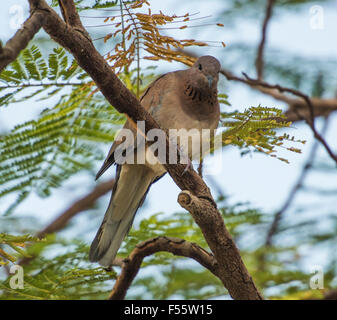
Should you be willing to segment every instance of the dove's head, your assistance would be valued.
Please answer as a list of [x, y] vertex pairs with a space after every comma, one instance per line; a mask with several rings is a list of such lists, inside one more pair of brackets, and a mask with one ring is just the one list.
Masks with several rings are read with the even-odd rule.
[[196, 73], [203, 76], [199, 78], [203, 80], [202, 81], [207, 83], [210, 89], [215, 88], [217, 87], [218, 77], [219, 77], [219, 73], [221, 66], [218, 60], [212, 56], [202, 56], [198, 58], [192, 67]]

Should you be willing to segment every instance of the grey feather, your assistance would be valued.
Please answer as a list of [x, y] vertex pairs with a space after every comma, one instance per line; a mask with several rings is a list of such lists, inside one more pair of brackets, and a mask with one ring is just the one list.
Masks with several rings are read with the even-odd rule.
[[[153, 171], [144, 166], [136, 165], [124, 165], [118, 167], [118, 172], [115, 185], [108, 208], [106, 212], [102, 223], [91, 246], [89, 256], [90, 262], [98, 261], [103, 266], [110, 266], [114, 259], [121, 244], [131, 227], [137, 210], [144, 200], [147, 193], [152, 183], [156, 178]], [[119, 181], [123, 181], [123, 184], [119, 184]]]

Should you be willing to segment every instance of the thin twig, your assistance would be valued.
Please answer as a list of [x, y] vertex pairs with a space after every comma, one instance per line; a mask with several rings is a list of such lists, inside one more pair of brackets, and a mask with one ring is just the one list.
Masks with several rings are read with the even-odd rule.
[[275, 86], [260, 80], [256, 79], [249, 78], [247, 74], [243, 73], [248, 83], [253, 86], [260, 86], [265, 87], [271, 89], [276, 89], [282, 92], [287, 92], [299, 97], [303, 99], [307, 106], [309, 112], [309, 116], [305, 117], [298, 114], [299, 117], [303, 117], [303, 121], [304, 119], [310, 127], [316, 139], [321, 142], [324, 147], [331, 158], [337, 163], [337, 155], [332, 151], [330, 147], [322, 136], [317, 132], [315, 125], [315, 120], [314, 107], [310, 98], [305, 94], [295, 89], [284, 87], [277, 84]]
[[264, 63], [263, 58], [264, 54], [264, 50], [266, 42], [266, 37], [268, 24], [272, 15], [272, 11], [275, 0], [267, 0], [267, 3], [265, 17], [263, 22], [261, 40], [259, 45], [258, 48], [256, 60], [255, 62], [258, 80], [263, 78]]
[[42, 83], [28, 84], [10, 85], [0, 86], [1, 89], [7, 89], [20, 88], [39, 87], [49, 87], [53, 86], [57, 87], [72, 86], [81, 86], [85, 84], [83, 83], [65, 82], [64, 83], [60, 82], [55, 82], [53, 83]]
[[120, 3], [121, 17], [122, 34], [122, 47], [124, 52], [126, 52], [125, 39], [125, 34], [124, 29], [125, 31], [124, 20], [123, 8], [123, 4], [122, 0], [120, 0], [119, 3]]
[[[293, 122], [303, 120], [303, 117], [299, 117], [296, 110], [303, 110], [303, 116], [309, 117], [309, 112], [306, 101], [301, 98], [292, 98], [280, 92], [278, 89], [279, 88], [262, 86], [252, 82], [244, 78], [241, 78], [235, 75], [231, 72], [225, 69], [221, 69], [220, 73], [224, 75], [229, 81], [235, 81], [243, 83], [258, 91], [262, 93], [270, 96], [277, 100], [287, 103], [289, 106], [288, 110], [284, 114], [286, 117], [286, 121]], [[314, 117], [322, 116], [326, 116], [332, 112], [337, 110], [337, 98], [326, 99], [318, 98], [314, 97], [310, 99], [312, 104], [314, 108]]]
[[[280, 210], [275, 214], [274, 218], [267, 235], [265, 243], [266, 246], [271, 246], [273, 237], [277, 232], [279, 224], [284, 214], [293, 202], [297, 193], [302, 187], [305, 179], [309, 173], [315, 159], [319, 145], [319, 141], [315, 140], [310, 151], [308, 158], [302, 169], [302, 170], [296, 182], [290, 191], [286, 200]], [[327, 130], [328, 126], [328, 116], [324, 122], [323, 127], [321, 131], [321, 135], [324, 136]]]

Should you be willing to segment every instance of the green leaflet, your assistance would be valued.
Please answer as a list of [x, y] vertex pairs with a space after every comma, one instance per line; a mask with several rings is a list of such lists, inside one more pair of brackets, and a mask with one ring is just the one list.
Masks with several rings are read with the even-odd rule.
[[[23, 51], [22, 55], [24, 63], [26, 70], [28, 73], [29, 79], [40, 80], [40, 81], [46, 77], [48, 72], [48, 67], [45, 61], [42, 57], [42, 55], [39, 49], [36, 45], [33, 45], [30, 49], [26, 50]], [[23, 73], [19, 73], [18, 76], [21, 77], [23, 76]]]

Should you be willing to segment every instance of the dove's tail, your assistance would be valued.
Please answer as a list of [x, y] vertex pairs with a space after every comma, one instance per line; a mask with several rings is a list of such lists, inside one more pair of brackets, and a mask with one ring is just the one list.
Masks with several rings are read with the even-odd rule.
[[104, 217], [103, 221], [91, 245], [89, 256], [90, 261], [94, 262], [97, 261], [103, 266], [111, 266], [114, 259], [121, 244], [131, 227], [137, 210], [143, 202], [150, 186], [155, 179], [154, 172], [142, 164], [142, 166], [125, 164], [124, 166], [119, 165], [117, 169], [116, 181], [112, 193], [109, 205]]

